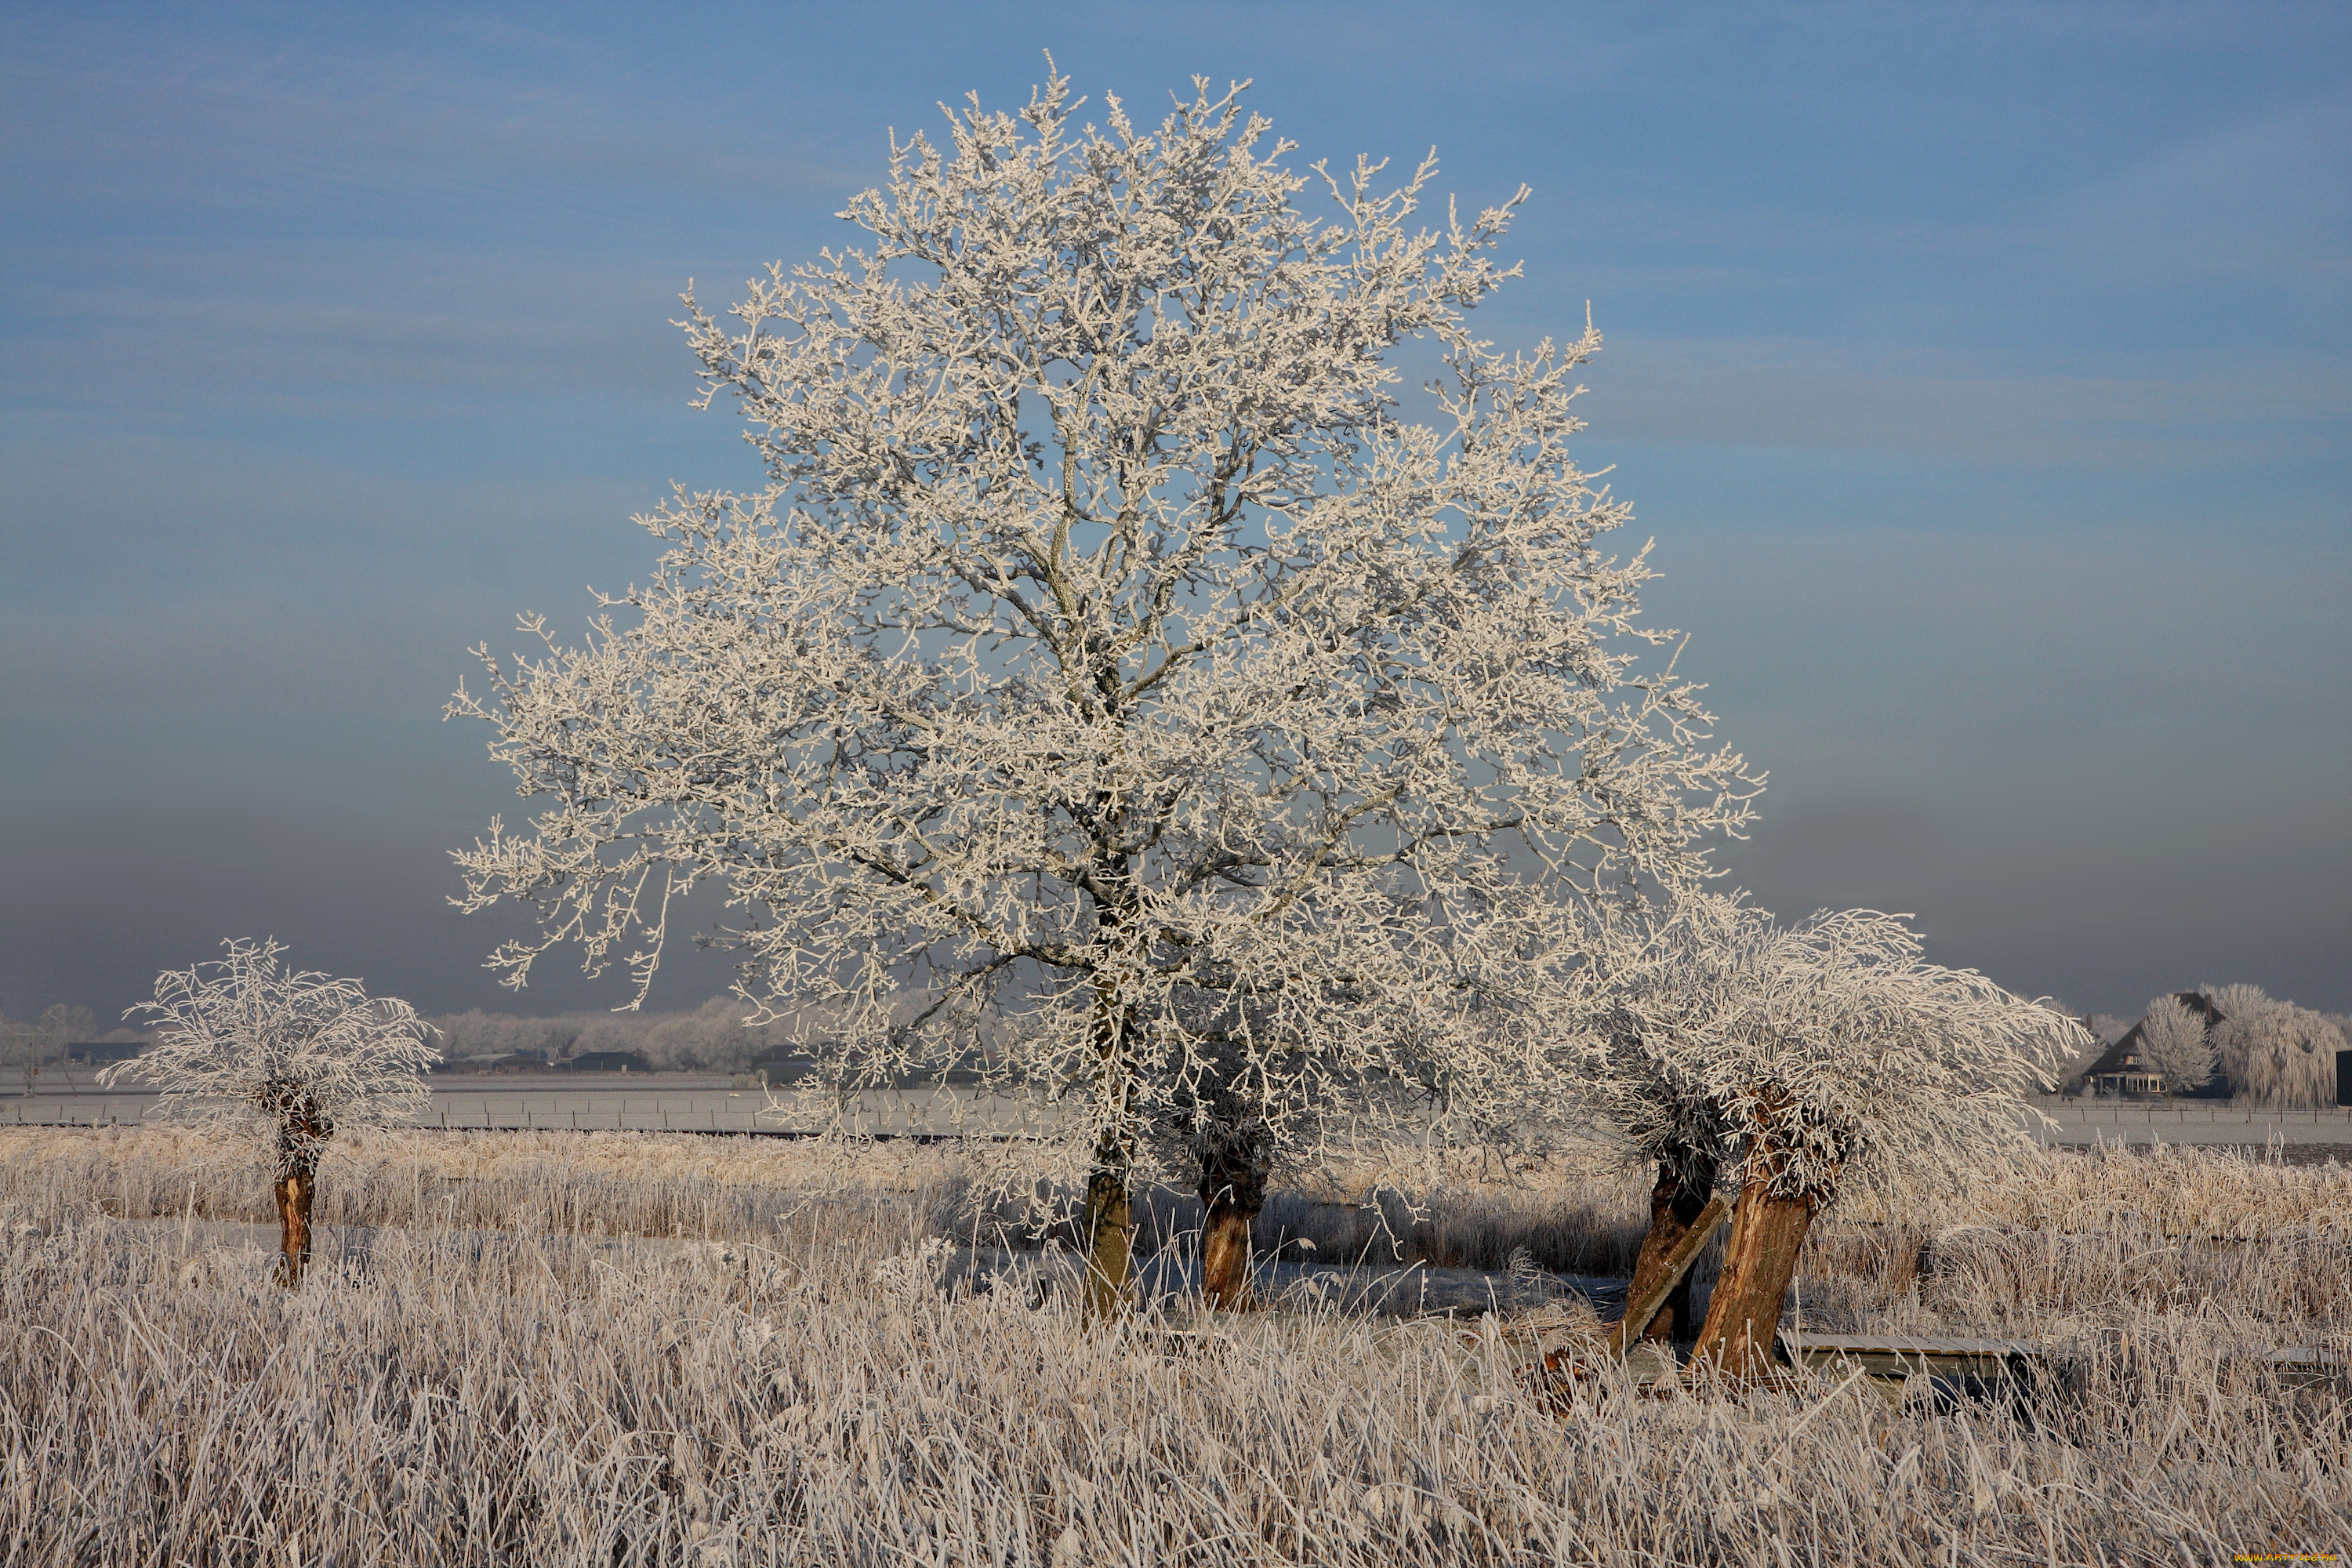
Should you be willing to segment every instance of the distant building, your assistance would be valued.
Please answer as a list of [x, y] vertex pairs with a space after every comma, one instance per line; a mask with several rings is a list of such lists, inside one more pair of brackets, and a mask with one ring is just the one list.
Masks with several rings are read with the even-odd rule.
[[[2162, 1074], [2142, 1057], [2143, 1023], [2136, 1023], [2087, 1069], [2083, 1079], [2085, 1092], [2095, 1097], [2129, 1098], [2160, 1096], [2166, 1092]], [[2174, 993], [2174, 999], [2201, 1018], [2208, 1032], [2221, 1019], [2211, 999], [2198, 991]]]
[[2145, 1062], [2137, 1050], [2140, 1031], [2136, 1025], [2130, 1033], [2107, 1049], [2084, 1075], [2084, 1091], [2095, 1097], [2133, 1098], [2160, 1096], [2165, 1088], [2162, 1074]]
[[577, 1054], [562, 1064], [563, 1070], [577, 1072], [644, 1072], [651, 1070], [648, 1059], [640, 1053], [633, 1051], [592, 1051]]
[[143, 1050], [143, 1042], [134, 1041], [68, 1042], [64, 1048], [68, 1061], [95, 1065], [105, 1065], [135, 1059]]

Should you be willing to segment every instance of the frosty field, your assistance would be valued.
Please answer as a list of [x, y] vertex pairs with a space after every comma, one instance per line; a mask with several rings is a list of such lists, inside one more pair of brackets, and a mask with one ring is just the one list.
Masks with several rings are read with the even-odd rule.
[[[760, 1118], [766, 1096], [726, 1074], [667, 1074], [571, 1078], [435, 1076], [425, 1125], [450, 1129], [754, 1132], [774, 1125]], [[2273, 1139], [2292, 1146], [2344, 1145], [2352, 1158], [2352, 1110], [2338, 1108], [2281, 1110], [2210, 1101], [2161, 1102], [2070, 1100], [2053, 1096], [2037, 1100], [2035, 1108], [2057, 1124], [2037, 1134], [2047, 1145], [2189, 1143], [2259, 1148]], [[68, 1084], [53, 1069], [36, 1096], [26, 1096], [21, 1072], [0, 1072], [0, 1127], [136, 1125], [153, 1103], [152, 1092], [128, 1085], [106, 1091], [81, 1080]], [[877, 1097], [875, 1127], [890, 1131], [946, 1131], [949, 1123], [930, 1107], [929, 1091]]]
[[[765, 1093], [730, 1074], [666, 1073], [505, 1076], [435, 1075], [429, 1081], [430, 1105], [421, 1121], [428, 1128], [457, 1130], [686, 1131], [748, 1133], [774, 1126], [759, 1115], [769, 1100]], [[96, 1087], [83, 1071], [69, 1084], [52, 1068], [35, 1095], [25, 1095], [22, 1074], [0, 1072], [0, 1126], [110, 1126], [139, 1123], [155, 1101], [154, 1092], [130, 1081], [109, 1089]], [[868, 1096], [873, 1131], [947, 1131], [950, 1124], [935, 1104], [936, 1091], [921, 1089]]]
[[[1061, 1297], [940, 1286], [940, 1264], [989, 1226], [950, 1147], [895, 1144], [855, 1156], [776, 1141], [572, 1133], [370, 1134], [321, 1170], [320, 1260], [299, 1292], [269, 1283], [269, 1199], [265, 1179], [168, 1131], [0, 1131], [6, 1306], [0, 1315], [0, 1558], [12, 1563], [1773, 1563], [2229, 1562], [2239, 1553], [2352, 1549], [2352, 1439], [2344, 1380], [2286, 1388], [2246, 1353], [2284, 1345], [2352, 1349], [2352, 1168], [2286, 1165], [2217, 1150], [2046, 1155], [1968, 1198], [1914, 1194], [1826, 1217], [1811, 1244], [1793, 1309], [1808, 1327], [2032, 1336], [2056, 1347], [2049, 1385], [2006, 1401], [1912, 1394], [1838, 1375], [1738, 1394], [1698, 1385], [1645, 1396], [1610, 1382], [1564, 1392], [1559, 1411], [1522, 1385], [1529, 1340], [1575, 1331], [1574, 1306], [1526, 1318], [1403, 1320], [1276, 1310], [1218, 1319], [1154, 1316], [1089, 1332]], [[1389, 1203], [1403, 1258], [1457, 1268], [1622, 1276], [1638, 1240], [1639, 1185], [1601, 1168], [1548, 1172], [1528, 1187], [1435, 1192], [1418, 1225]], [[1330, 1188], [1270, 1204], [1259, 1244], [1312, 1239], [1324, 1258], [1387, 1247], [1381, 1208], [1336, 1200], [1365, 1173], [1334, 1173]], [[1186, 1205], [1162, 1201], [1157, 1223], [1181, 1233]]]

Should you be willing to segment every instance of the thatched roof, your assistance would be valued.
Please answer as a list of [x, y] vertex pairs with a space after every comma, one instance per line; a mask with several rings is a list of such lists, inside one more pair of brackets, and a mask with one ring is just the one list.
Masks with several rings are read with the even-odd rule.
[[[2153, 1071], [2142, 1054], [2144, 1040], [2143, 1021], [2136, 1023], [2087, 1068], [2082, 1076], [2087, 1079], [2105, 1074]], [[2190, 1011], [2200, 1016], [2209, 1032], [2222, 1017], [2210, 998], [2200, 992], [2186, 991], [2173, 994], [2174, 999]]]

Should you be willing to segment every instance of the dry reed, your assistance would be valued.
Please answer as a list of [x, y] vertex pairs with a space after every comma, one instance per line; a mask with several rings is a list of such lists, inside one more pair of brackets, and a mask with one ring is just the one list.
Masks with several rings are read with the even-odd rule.
[[[755, 1201], [725, 1223], [766, 1234], [712, 1246], [613, 1239], [633, 1217], [660, 1237], [725, 1228], [687, 1205], [713, 1141], [471, 1140], [463, 1156], [427, 1139], [368, 1144], [320, 1194], [373, 1216], [366, 1245], [331, 1247], [299, 1292], [269, 1286], [266, 1253], [198, 1225], [196, 1183], [173, 1185], [170, 1145], [127, 1133], [0, 1137], [5, 1308], [0, 1314], [0, 1560], [21, 1563], [1815, 1563], [2225, 1561], [2239, 1552], [2343, 1550], [2352, 1518], [2352, 1447], [2344, 1387], [2291, 1390], [2232, 1352], [2288, 1330], [2342, 1334], [2342, 1296], [2273, 1289], [2342, 1258], [2305, 1252], [2212, 1279], [2252, 1297], [2184, 1303], [2045, 1249], [2042, 1273], [1955, 1252], [1894, 1291], [1902, 1310], [1962, 1319], [2032, 1310], [2057, 1282], [2063, 1376], [2015, 1405], [1889, 1400], [1832, 1381], [1734, 1397], [1701, 1389], [1653, 1399], [1606, 1384], [1579, 1393], [1564, 1418], [1519, 1393], [1513, 1356], [1494, 1330], [1262, 1313], [1179, 1334], [1147, 1321], [1106, 1332], [1011, 1295], [942, 1295], [919, 1261], [951, 1207], [949, 1166], [904, 1171], [811, 1225]], [[2242, 1163], [2199, 1170], [2215, 1215], [2267, 1212], [2282, 1182]], [[1567, 1188], [1490, 1204], [1461, 1234], [1486, 1236], [1522, 1201], [1528, 1237], [1566, 1214]], [[1887, 1264], [1846, 1274], [1826, 1244], [1810, 1259], [1806, 1309], [1833, 1278], [1892, 1290]], [[654, 1179], [667, 1160], [672, 1198], [633, 1210], [604, 1185]], [[2085, 1174], [2079, 1213], [2137, 1188], [2123, 1168]], [[428, 1173], [473, 1177], [462, 1204], [416, 1197]], [[790, 1154], [777, 1163], [739, 1194], [791, 1191]], [[1441, 1240], [1453, 1211], [1433, 1200], [1420, 1220]], [[2017, 1211], [1977, 1216], [2015, 1230]]]

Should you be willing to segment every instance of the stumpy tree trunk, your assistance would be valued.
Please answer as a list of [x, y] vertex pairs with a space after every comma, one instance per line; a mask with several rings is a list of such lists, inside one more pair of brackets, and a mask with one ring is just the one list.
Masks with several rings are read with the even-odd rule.
[[[1652, 1195], [1650, 1225], [1639, 1252], [1627, 1298], [1629, 1303], [1641, 1300], [1665, 1267], [1666, 1260], [1696, 1220], [1713, 1192], [1717, 1170], [1712, 1160], [1684, 1162], [1661, 1161]], [[1686, 1270], [1640, 1338], [1666, 1342], [1690, 1337], [1697, 1328], [1690, 1309], [1692, 1270]]]
[[1752, 1379], [1770, 1370], [1780, 1315], [1817, 1204], [1810, 1197], [1783, 1197], [1772, 1195], [1768, 1178], [1759, 1176], [1742, 1186], [1718, 1278], [1696, 1350], [1729, 1375]]
[[1265, 1202], [1266, 1171], [1251, 1139], [1243, 1133], [1217, 1142], [1203, 1153], [1198, 1192], [1206, 1210], [1202, 1243], [1202, 1287], [1205, 1304], [1213, 1309], [1241, 1310], [1252, 1306], [1251, 1248], [1253, 1228]]
[[281, 1223], [282, 1258], [278, 1272], [279, 1281], [289, 1288], [299, 1285], [310, 1254], [310, 1221], [315, 1186], [316, 1160], [295, 1157], [282, 1166], [274, 1188]]
[[276, 1114], [278, 1173], [274, 1189], [280, 1216], [282, 1258], [277, 1277], [289, 1289], [299, 1283], [310, 1257], [312, 1203], [321, 1144], [334, 1131], [334, 1124], [308, 1087], [299, 1082], [277, 1082], [267, 1087], [260, 1102]]
[[1108, 1320], [1119, 1310], [1124, 1301], [1133, 1243], [1133, 1219], [1129, 1178], [1130, 1164], [1124, 1149], [1108, 1135], [1098, 1144], [1087, 1187], [1085, 1225], [1088, 1251], [1084, 1294], [1085, 1313], [1088, 1319]]

